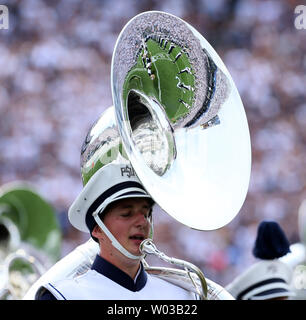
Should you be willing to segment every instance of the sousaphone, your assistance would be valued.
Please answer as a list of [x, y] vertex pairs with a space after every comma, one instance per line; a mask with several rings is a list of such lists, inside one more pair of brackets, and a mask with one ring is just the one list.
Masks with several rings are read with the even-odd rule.
[[[251, 167], [251, 151], [249, 130], [244, 108], [237, 89], [227, 69], [219, 56], [205, 38], [186, 22], [172, 15], [163, 12], [153, 11], [140, 14], [130, 20], [119, 35], [112, 58], [112, 72], [111, 76], [113, 100], [118, 128], [124, 149], [136, 172], [146, 189], [163, 210], [179, 222], [191, 228], [201, 230], [212, 230], [220, 228], [229, 223], [239, 212], [244, 202], [248, 189]], [[141, 246], [143, 253], [154, 254], [174, 264], [174, 258], [166, 258], [165, 254], [160, 252], [151, 241], [145, 241]], [[182, 264], [185, 269], [194, 270], [200, 281], [202, 277], [195, 267]], [[205, 284], [201, 280], [205, 298]]]
[[[239, 212], [243, 204], [247, 193], [250, 176], [251, 162], [251, 152], [249, 130], [243, 105], [235, 85], [227, 69], [218, 55], [208, 42], [192, 27], [184, 21], [172, 15], [162, 12], [145, 12], [130, 20], [119, 35], [113, 55], [111, 80], [114, 106], [107, 109], [99, 118], [89, 131], [82, 148], [81, 157], [81, 170], [84, 186], [96, 171], [105, 165], [121, 157], [129, 160], [145, 188], [163, 210], [176, 220], [191, 228], [201, 230], [212, 230], [220, 228], [229, 223]], [[231, 295], [219, 285], [204, 277], [203, 273], [195, 266], [185, 261], [169, 257], [157, 249], [152, 241], [147, 239], [140, 245], [144, 254], [152, 254], [184, 269], [152, 267], [145, 263], [145, 267], [148, 272], [195, 292], [203, 299], [233, 299]], [[78, 247], [47, 272], [31, 289], [25, 298], [32, 299], [39, 292], [41, 284], [45, 281], [73, 277], [88, 269], [98, 251], [98, 246], [91, 238], [88, 242]]]
[[61, 233], [54, 209], [29, 183], [22, 181], [18, 181], [6, 184], [0, 187], [0, 299], [9, 299], [18, 300], [22, 298], [32, 284], [60, 258], [61, 238]]

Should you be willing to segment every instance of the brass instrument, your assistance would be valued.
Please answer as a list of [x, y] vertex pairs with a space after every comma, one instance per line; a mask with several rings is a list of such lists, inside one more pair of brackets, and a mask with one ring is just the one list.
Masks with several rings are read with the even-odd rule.
[[22, 299], [25, 294], [37, 279], [44, 273], [59, 259], [60, 255], [61, 234], [53, 208], [36, 192], [32, 186], [25, 182], [20, 182], [9, 183], [0, 187], [0, 285], [0, 300], [5, 300], [10, 299], [17, 300]]
[[[243, 105], [236, 87], [227, 69], [218, 55], [209, 43], [192, 27], [184, 21], [172, 15], [163, 12], [153, 11], [142, 13], [130, 20], [119, 35], [112, 58], [111, 79], [114, 106], [106, 109], [89, 131], [82, 148], [81, 157], [81, 172], [84, 185], [102, 166], [122, 158], [129, 161], [143, 185], [155, 201], [165, 212], [178, 221], [191, 228], [201, 230], [212, 230], [220, 228], [229, 223], [238, 213], [245, 199], [249, 184], [251, 164], [251, 152], [249, 131]], [[174, 283], [194, 292], [203, 300], [234, 299], [225, 289], [205, 277], [202, 271], [191, 263], [178, 259], [168, 257], [157, 249], [151, 239], [142, 243], [142, 250], [147, 254], [152, 254], [184, 269], [152, 267], [144, 261], [145, 269], [153, 275]], [[98, 251], [93, 241], [89, 240], [54, 265], [29, 291], [24, 299], [32, 299], [42, 290], [41, 285], [46, 281], [62, 279], [76, 276], [90, 267], [94, 256]]]
[[[112, 91], [118, 128], [124, 149], [136, 172], [146, 189], [162, 209], [176, 220], [194, 229], [203, 230], [214, 230], [228, 224], [238, 213], [244, 201], [248, 188], [251, 164], [251, 152], [248, 126], [243, 106], [235, 85], [227, 69], [218, 55], [202, 35], [186, 22], [166, 12], [151, 11], [140, 14], [129, 21], [119, 35], [112, 58]], [[149, 239], [142, 245], [144, 252], [149, 252], [169, 262], [186, 268], [185, 275], [202, 298], [207, 298], [207, 285], [202, 271], [188, 262], [168, 257], [157, 249]], [[197, 276], [200, 286], [190, 276], [189, 268]]]
[[[156, 256], [165, 261], [175, 265], [183, 267], [186, 270], [187, 274], [194, 286], [198, 295], [204, 300], [207, 296], [207, 285], [206, 280], [203, 273], [199, 268], [192, 264], [183, 260], [175, 258], [171, 258], [166, 255], [162, 252], [157, 249], [155, 245], [151, 239], [145, 239], [140, 245], [140, 251], [144, 254], [152, 254]], [[197, 276], [200, 282], [201, 286], [200, 288], [198, 287], [191, 274], [191, 272], [194, 272]]]

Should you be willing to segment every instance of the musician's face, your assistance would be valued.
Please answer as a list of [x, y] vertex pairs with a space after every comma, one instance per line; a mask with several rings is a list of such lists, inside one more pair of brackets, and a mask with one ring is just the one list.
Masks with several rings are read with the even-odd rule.
[[150, 228], [149, 215], [151, 211], [151, 207], [148, 201], [144, 198], [128, 198], [117, 201], [113, 204], [106, 214], [103, 220], [104, 223], [109, 230], [124, 248], [134, 255], [140, 255], [139, 244], [145, 239], [149, 237]]

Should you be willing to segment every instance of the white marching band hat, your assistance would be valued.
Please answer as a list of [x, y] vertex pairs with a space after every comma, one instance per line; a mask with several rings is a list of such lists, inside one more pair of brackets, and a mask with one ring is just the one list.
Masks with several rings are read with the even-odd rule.
[[239, 276], [232, 282], [226, 286], [226, 290], [230, 292], [236, 300], [265, 300], [285, 297], [287, 298], [296, 294], [291, 290], [290, 285], [292, 274], [291, 268], [277, 259], [272, 260], [263, 260], [256, 263]]
[[70, 207], [68, 213], [68, 217], [71, 224], [76, 228], [84, 232], [90, 232], [91, 227], [95, 224], [93, 217], [91, 216], [94, 211], [98, 209], [100, 213], [110, 204], [115, 201], [126, 198], [142, 197], [152, 199], [151, 197], [143, 187], [129, 162], [124, 162], [120, 161], [115, 161], [104, 166], [95, 173], [84, 187], [79, 195]]
[[231, 282], [226, 288], [237, 300], [267, 300], [280, 298], [285, 299], [295, 295], [290, 286], [292, 278], [292, 268], [281, 261], [280, 259], [290, 252], [290, 246], [286, 234], [278, 223], [274, 221], [264, 220], [258, 226], [256, 238], [252, 252], [255, 258], [259, 259], [260, 261], [254, 264], [243, 273]]

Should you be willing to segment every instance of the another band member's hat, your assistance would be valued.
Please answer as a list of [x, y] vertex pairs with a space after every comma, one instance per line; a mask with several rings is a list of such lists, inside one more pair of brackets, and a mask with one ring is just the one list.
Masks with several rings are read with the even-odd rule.
[[264, 221], [259, 224], [256, 238], [253, 250], [253, 255], [262, 261], [254, 264], [241, 275], [237, 277], [234, 281], [227, 286], [227, 290], [238, 300], [263, 300], [279, 298], [287, 298], [290, 296], [294, 295], [289, 286], [292, 276], [292, 269], [278, 259], [290, 252], [289, 242], [284, 232], [276, 221]]
[[241, 275], [236, 278], [233, 282], [229, 284], [226, 288], [237, 300], [266, 300], [278, 298], [287, 298], [294, 295], [294, 294], [289, 285], [292, 277], [292, 271], [290, 267], [281, 262], [277, 259], [273, 260], [263, 260], [253, 265]]
[[154, 203], [151, 197], [147, 192], [142, 185], [129, 162], [123, 162], [115, 161], [104, 166], [97, 171], [86, 184], [81, 192], [69, 209], [68, 214], [69, 220], [74, 227], [84, 232], [91, 232], [96, 223], [95, 222], [92, 213], [99, 208], [100, 215], [104, 211], [107, 206], [112, 203], [121, 199], [138, 197], [150, 199], [150, 203]]

